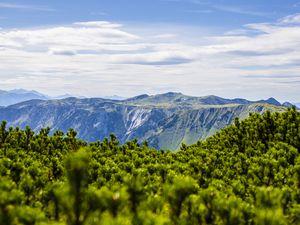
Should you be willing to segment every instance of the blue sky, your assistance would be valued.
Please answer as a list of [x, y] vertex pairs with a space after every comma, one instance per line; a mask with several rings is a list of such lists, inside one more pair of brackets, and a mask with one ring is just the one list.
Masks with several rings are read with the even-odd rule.
[[147, 23], [172, 23], [202, 26], [212, 26], [220, 28], [233, 28], [248, 23], [264, 22], [267, 20], [275, 20], [286, 15], [297, 13], [300, 8], [299, 2], [294, 0], [270, 0], [266, 1], [256, 0], [247, 1], [235, 0], [141, 0], [87, 0], [83, 1], [59, 0], [54, 0], [48, 1], [44, 0], [26, 0], [18, 1], [10, 1], [0, 2], [0, 11], [1, 17], [4, 17], [1, 22], [2, 27], [9, 28], [48, 25], [70, 23], [75, 21], [98, 20], [103, 20], [116, 21], [128, 23], [132, 22]]
[[169, 91], [178, 91], [197, 96], [213, 94], [225, 97], [243, 97], [251, 99], [258, 99], [273, 96], [281, 100], [300, 101], [298, 91], [300, 87], [300, 53], [300, 1], [290, 0], [247, 1], [231, 0], [100, 0], [71, 1], [67, 0], [26, 0], [0, 1], [0, 89], [22, 88], [33, 89], [52, 95], [70, 93], [78, 95], [93, 96], [119, 95], [130, 96], [145, 93], [154, 94]]

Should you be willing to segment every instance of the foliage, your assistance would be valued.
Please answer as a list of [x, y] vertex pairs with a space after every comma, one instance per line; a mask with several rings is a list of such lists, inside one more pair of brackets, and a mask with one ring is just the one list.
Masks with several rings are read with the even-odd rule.
[[189, 146], [183, 144], [179, 152], [150, 150], [146, 142], [141, 145], [136, 139], [120, 146], [116, 137], [112, 135], [101, 142], [87, 143], [76, 138], [76, 132], [72, 129], [65, 135], [57, 130], [52, 136], [48, 127], [35, 134], [28, 126], [24, 131], [17, 128], [7, 128], [5, 121], [0, 125], [0, 224], [13, 225], [41, 225], [45, 224], [62, 225], [112, 224], [155, 225], [173, 225], [216, 224], [220, 225], [239, 224], [265, 225], [270, 224], [300, 224], [300, 116], [294, 107], [285, 112], [272, 114], [268, 112], [263, 115], [253, 114], [247, 119], [242, 121], [236, 119], [234, 124], [222, 130], [212, 137]]

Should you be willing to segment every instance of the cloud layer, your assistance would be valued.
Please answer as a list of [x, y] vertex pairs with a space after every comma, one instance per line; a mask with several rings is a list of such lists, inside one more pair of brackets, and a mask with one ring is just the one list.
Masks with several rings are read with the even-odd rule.
[[18, 10], [35, 11], [55, 11], [52, 9], [47, 7], [37, 6], [25, 5], [19, 4], [15, 4], [4, 2], [0, 2], [0, 10], [1, 8], [6, 9], [14, 9]]
[[[34, 29], [0, 30], [0, 88], [6, 89], [20, 87], [40, 90], [54, 95], [69, 92], [80, 95], [95, 96], [116, 95], [130, 96], [143, 93], [155, 93], [167, 91], [179, 91], [193, 95], [217, 94], [226, 97], [243, 97], [254, 99], [273, 96], [282, 100], [299, 101], [298, 91], [300, 87], [300, 17], [298, 13], [281, 19], [274, 23], [248, 24], [243, 27], [218, 36], [212, 37], [188, 34], [189, 30], [182, 27], [170, 27], [165, 25], [164, 29], [157, 29], [157, 31], [145, 32], [145, 27], [127, 27], [121, 24], [104, 21], [97, 21], [79, 22], [68, 25]], [[180, 34], [185, 32], [190, 38], [183, 38]]]

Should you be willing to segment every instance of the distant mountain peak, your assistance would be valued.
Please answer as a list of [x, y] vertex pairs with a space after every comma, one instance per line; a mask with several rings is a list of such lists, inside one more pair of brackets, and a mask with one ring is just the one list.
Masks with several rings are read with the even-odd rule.
[[281, 106], [290, 107], [295, 106], [291, 103], [289, 102], [285, 102], [281, 104], [283, 105]]
[[10, 92], [8, 93], [21, 94], [33, 94], [45, 97], [47, 96], [39, 92], [34, 90], [18, 89], [14, 89], [7, 92]]
[[15, 104], [26, 101], [34, 99], [46, 100], [50, 98], [49, 97], [40, 93], [36, 91], [30, 91], [23, 89], [13, 89], [15, 90], [6, 91], [0, 90], [0, 106], [6, 106]]
[[270, 97], [270, 98], [266, 100], [262, 100], [265, 102], [273, 105], [280, 106], [281, 106], [281, 103], [277, 101], [274, 97]]
[[184, 95], [180, 92], [169, 92], [165, 93], [159, 95], [166, 96], [170, 96], [171, 97], [176, 96], [180, 96]]
[[271, 97], [266, 100], [268, 101], [276, 101], [277, 103], [277, 100], [273, 97]]
[[141, 94], [143, 95], [139, 95], [131, 98], [126, 99], [126, 101], [135, 101], [144, 99], [150, 97], [150, 96], [146, 94]]

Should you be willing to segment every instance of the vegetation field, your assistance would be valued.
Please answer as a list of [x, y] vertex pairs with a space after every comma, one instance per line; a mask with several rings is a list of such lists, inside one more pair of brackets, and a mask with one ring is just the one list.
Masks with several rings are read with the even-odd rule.
[[223, 225], [240, 225], [244, 224], [271, 225], [300, 224], [300, 114], [295, 108], [291, 108], [282, 113], [251, 114], [249, 118], [241, 121], [236, 119], [234, 124], [220, 131], [214, 136], [190, 146], [182, 144], [180, 151], [174, 152], [149, 148], [147, 142], [141, 143], [137, 140], [133, 140], [121, 146], [114, 134], [101, 142], [87, 143], [76, 138], [76, 132], [71, 128], [67, 134], [57, 131], [53, 135], [49, 135], [50, 129], [46, 127], [36, 134], [28, 127], [24, 130], [7, 127], [4, 121], [0, 128], [0, 225], [43, 225], [47, 224], [58, 225], [202, 225], [210, 224]]

